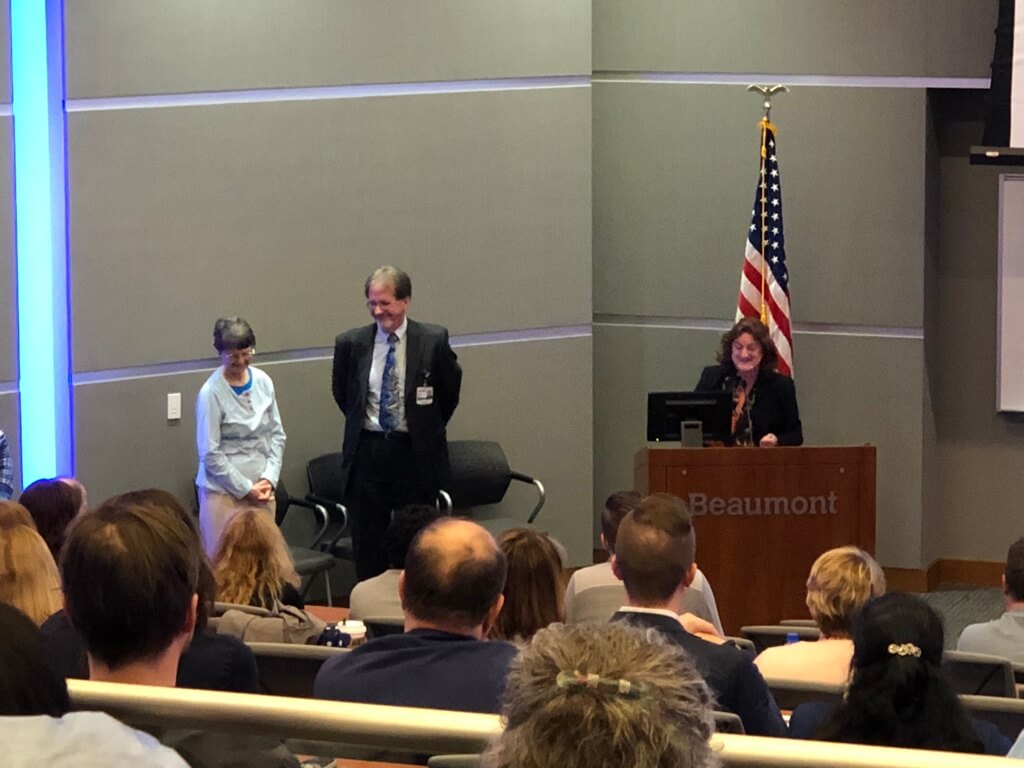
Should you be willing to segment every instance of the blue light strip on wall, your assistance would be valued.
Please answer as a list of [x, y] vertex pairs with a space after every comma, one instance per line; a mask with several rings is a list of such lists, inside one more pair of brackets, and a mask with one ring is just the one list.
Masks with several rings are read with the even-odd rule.
[[23, 487], [38, 478], [73, 473], [70, 408], [65, 180], [64, 152], [62, 3], [58, 0], [11, 0], [11, 50], [14, 126], [15, 197], [18, 291], [19, 390], [21, 413], [21, 470]]

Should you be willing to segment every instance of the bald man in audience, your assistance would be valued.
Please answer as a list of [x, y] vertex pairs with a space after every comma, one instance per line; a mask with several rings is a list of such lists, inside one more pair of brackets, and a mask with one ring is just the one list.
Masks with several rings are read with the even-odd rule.
[[443, 518], [418, 533], [409, 550], [398, 586], [405, 619], [405, 634], [378, 637], [346, 654], [327, 660], [316, 677], [314, 691], [317, 698], [366, 703], [488, 713], [497, 713], [507, 670], [517, 651], [511, 643], [485, 640], [501, 609], [507, 562], [490, 533], [469, 521]]
[[786, 728], [776, 704], [764, 680], [746, 653], [729, 644], [713, 644], [692, 634], [685, 629], [679, 616], [684, 596], [696, 573], [694, 531], [688, 510], [681, 498], [659, 492], [645, 498], [620, 523], [611, 567], [625, 585], [628, 602], [614, 615], [613, 620], [655, 629], [689, 653], [715, 695], [717, 709], [731, 711], [741, 717], [746, 733], [752, 735], [781, 736], [786, 734]]

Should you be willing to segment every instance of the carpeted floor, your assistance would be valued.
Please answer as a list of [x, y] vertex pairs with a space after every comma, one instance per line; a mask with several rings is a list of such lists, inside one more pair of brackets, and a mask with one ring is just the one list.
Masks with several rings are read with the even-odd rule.
[[955, 649], [957, 639], [964, 627], [969, 624], [991, 620], [999, 617], [1004, 609], [1004, 597], [1001, 589], [997, 587], [984, 589], [973, 587], [958, 587], [954, 585], [944, 585], [938, 590], [920, 595], [942, 616], [945, 633], [945, 648]]

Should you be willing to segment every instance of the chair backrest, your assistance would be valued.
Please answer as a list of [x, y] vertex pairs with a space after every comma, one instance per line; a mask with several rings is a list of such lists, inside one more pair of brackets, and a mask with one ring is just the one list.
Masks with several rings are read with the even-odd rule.
[[715, 732], [718, 733], [745, 734], [745, 730], [741, 719], [736, 713], [714, 710]]
[[262, 690], [272, 695], [281, 696], [312, 697], [314, 680], [324, 661], [337, 655], [347, 653], [347, 649], [323, 646], [280, 643], [246, 643], [255, 655]]
[[367, 637], [371, 639], [389, 635], [401, 634], [404, 633], [404, 617], [378, 616], [371, 616], [361, 619], [367, 628]]
[[789, 625], [750, 625], [741, 627], [740, 634], [753, 642], [758, 653], [762, 652], [766, 648], [785, 644], [790, 634], [794, 634], [799, 640], [814, 641], [820, 638], [820, 631], [815, 627], [805, 627]]
[[1017, 698], [1016, 687], [1012, 662], [1004, 658], [980, 654], [948, 650], [943, 653], [942, 670], [947, 679], [958, 694]]
[[607, 623], [614, 613], [627, 602], [627, 595], [624, 586], [620, 583], [601, 585], [588, 588], [574, 594], [567, 608], [566, 623], [572, 624], [583, 623]]
[[766, 676], [765, 681], [772, 693], [779, 708], [785, 710], [791, 710], [804, 703], [811, 702], [823, 702], [838, 705], [843, 702], [844, 694], [844, 686], [839, 684], [814, 682]]
[[507, 459], [499, 443], [492, 441], [463, 440], [448, 442], [448, 448], [451, 478], [450, 487], [445, 489], [450, 493], [454, 507], [458, 510], [501, 502], [511, 481], [510, 471]]
[[985, 696], [963, 695], [958, 698], [972, 717], [992, 723], [1010, 740], [1014, 741], [1024, 729], [1024, 700], [998, 696]]
[[307, 464], [307, 477], [310, 493], [314, 495], [339, 502], [343, 501], [341, 466], [342, 468], [343, 453], [335, 452], [318, 456], [310, 460]]

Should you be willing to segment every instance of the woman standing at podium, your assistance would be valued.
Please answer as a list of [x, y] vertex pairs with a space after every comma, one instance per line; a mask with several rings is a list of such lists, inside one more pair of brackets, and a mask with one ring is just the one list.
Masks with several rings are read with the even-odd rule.
[[732, 441], [735, 445], [784, 446], [798, 446], [804, 442], [793, 380], [776, 372], [777, 352], [766, 327], [756, 318], [743, 318], [723, 335], [717, 357], [720, 364], [704, 368], [696, 388], [699, 391], [726, 391], [732, 393], [734, 405], [731, 428]]

